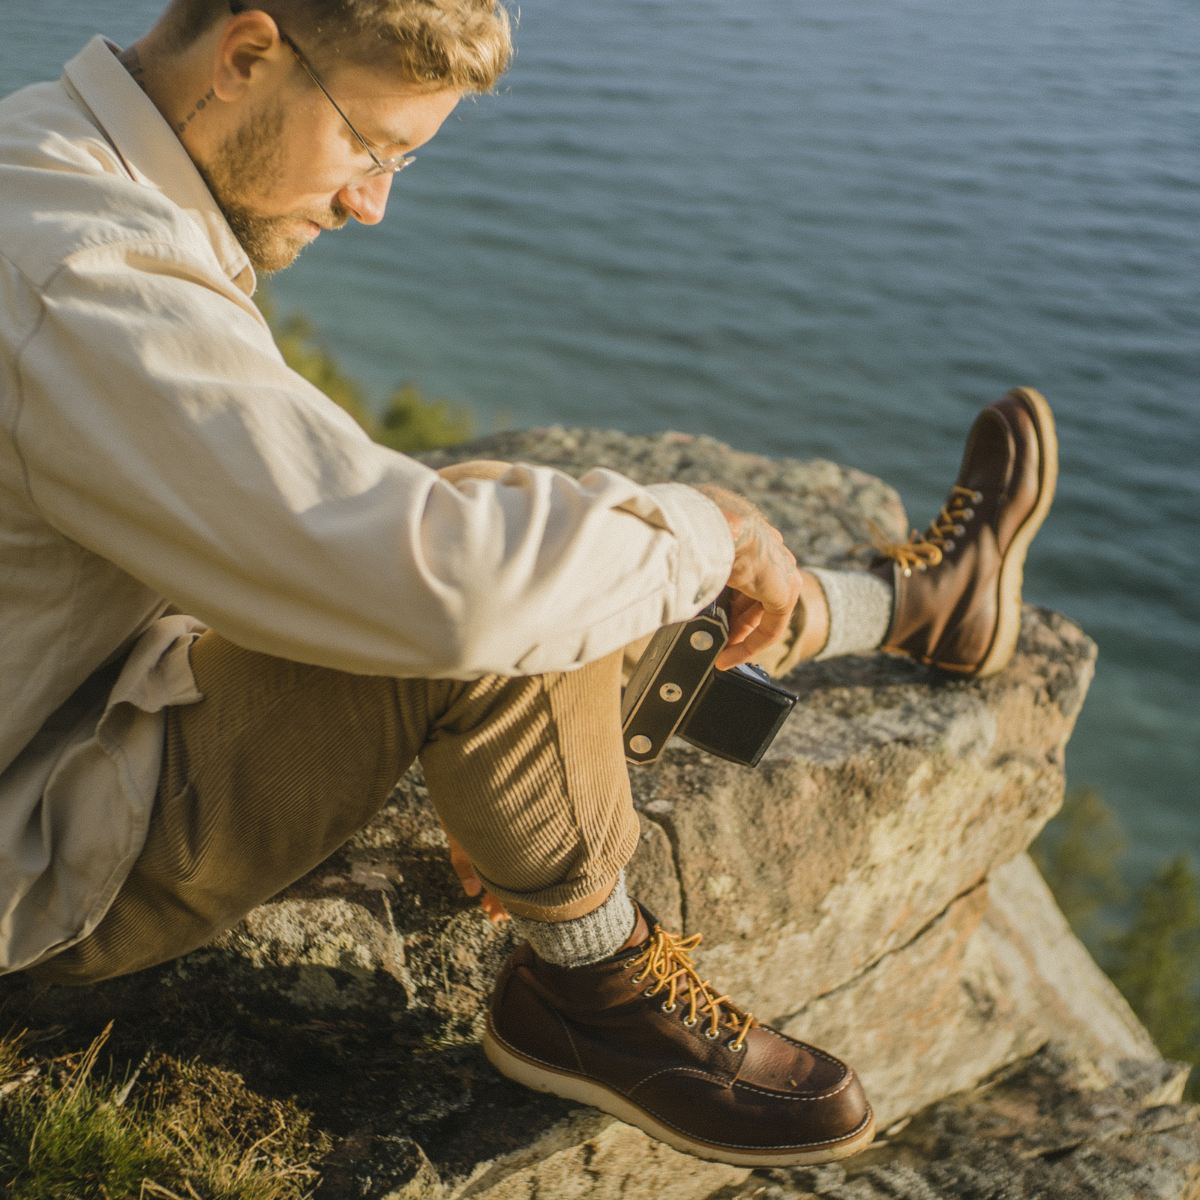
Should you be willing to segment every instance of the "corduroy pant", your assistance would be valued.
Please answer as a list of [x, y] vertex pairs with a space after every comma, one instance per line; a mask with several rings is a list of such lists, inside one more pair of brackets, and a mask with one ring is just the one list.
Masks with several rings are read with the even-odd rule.
[[486, 886], [514, 913], [544, 920], [564, 920], [589, 912], [606, 898], [636, 845], [639, 829], [632, 803], [619, 729], [620, 653], [569, 673], [516, 678], [486, 677], [468, 682], [359, 676], [282, 660], [240, 648], [210, 630], [191, 647], [192, 666], [203, 701], [167, 710], [163, 771], [145, 847], [105, 917], [90, 935], [32, 971], [46, 982], [86, 983], [141, 969], [193, 950], [321, 862], [377, 812], [409, 765], [419, 756], [431, 799], [447, 829], [465, 848]]
[[[361, 676], [284, 660], [243, 649], [210, 631], [193, 644], [190, 660], [203, 701], [167, 710], [164, 760], [146, 844], [104, 919], [86, 938], [30, 971], [45, 982], [83, 984], [146, 968], [195, 949], [324, 860], [378, 812], [409, 765], [419, 757], [433, 804], [448, 831], [462, 844], [486, 887], [515, 914], [550, 921], [582, 916], [604, 902], [636, 846], [639, 833], [621, 742], [619, 712], [621, 679], [646, 642], [572, 672], [513, 678], [490, 676], [469, 682]], [[496, 476], [507, 465], [482, 461], [446, 468], [448, 477]], [[767, 669], [780, 674], [795, 663], [789, 644], [771, 648]]]

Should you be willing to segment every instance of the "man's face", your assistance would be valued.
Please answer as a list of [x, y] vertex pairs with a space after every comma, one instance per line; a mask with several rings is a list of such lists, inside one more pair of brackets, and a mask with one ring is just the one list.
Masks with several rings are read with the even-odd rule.
[[[366, 224], [377, 224], [383, 217], [393, 176], [370, 173], [373, 161], [329, 101], [296, 64], [291, 78], [272, 95], [256, 97], [240, 120], [199, 169], [255, 268], [266, 274], [284, 269], [325, 229], [339, 229], [352, 218]], [[384, 72], [365, 67], [345, 67], [324, 81], [339, 105], [381, 158], [410, 152], [433, 137], [461, 97], [451, 90], [416, 92], [399, 85]]]

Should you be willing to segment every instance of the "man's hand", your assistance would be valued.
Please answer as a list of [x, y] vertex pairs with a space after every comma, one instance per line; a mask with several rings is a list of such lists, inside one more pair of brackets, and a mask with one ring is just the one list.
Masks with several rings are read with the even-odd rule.
[[790, 619], [800, 594], [800, 580], [795, 558], [783, 543], [782, 536], [750, 501], [721, 487], [705, 484], [696, 488], [720, 508], [729, 524], [734, 543], [734, 560], [727, 586], [736, 593], [730, 606], [730, 635], [728, 643], [716, 660], [718, 669], [726, 669], [752, 660], [766, 647], [779, 640], [787, 633]]
[[461, 845], [442, 824], [448, 842], [451, 864], [466, 894], [471, 897], [478, 896], [485, 915], [494, 924], [501, 924], [511, 918], [500, 900], [485, 890], [470, 859]]

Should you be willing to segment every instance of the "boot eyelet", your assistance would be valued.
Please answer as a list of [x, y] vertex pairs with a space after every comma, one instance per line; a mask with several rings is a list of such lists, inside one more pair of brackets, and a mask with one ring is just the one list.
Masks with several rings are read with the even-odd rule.
[[677, 1005], [673, 1003], [668, 1003], [664, 1002], [660, 1007], [661, 1011], [668, 1014], [676, 1011]]
[[707, 1040], [714, 1041], [720, 1037], [719, 1031], [714, 1033], [711, 1029], [705, 1031], [704, 1035]]
[[971, 508], [966, 508], [961, 514], [962, 518], [967, 521], [969, 521], [973, 519], [975, 515], [975, 511]]
[[982, 503], [984, 498], [983, 493], [976, 491], [972, 493], [973, 503], [977, 504]]
[[966, 531], [965, 526], [960, 524], [955, 526], [953, 531], [955, 535], [960, 537], [964, 535]]
[[925, 572], [928, 568], [928, 564], [923, 561], [917, 564], [917, 570], [920, 572]]
[[653, 988], [648, 988], [643, 991], [643, 995], [646, 997], [652, 997], [657, 994], [657, 989]]
[[631, 977], [631, 983], [635, 984], [640, 984], [645, 977], [644, 973], [639, 972]]
[[728, 1043], [728, 1047], [732, 1052], [737, 1053], [743, 1052], [745, 1048], [745, 1042], [740, 1043], [735, 1040]]
[[945, 553], [951, 553], [955, 548], [956, 543], [952, 540], [943, 541], [942, 548]]
[[908, 567], [904, 567], [902, 570], [902, 574], [905, 578], [909, 578], [912, 574], [912, 570]]
[[698, 1023], [698, 1018], [695, 1019], [686, 1017], [682, 1021], [683, 1025], [688, 1028], [694, 1028]]

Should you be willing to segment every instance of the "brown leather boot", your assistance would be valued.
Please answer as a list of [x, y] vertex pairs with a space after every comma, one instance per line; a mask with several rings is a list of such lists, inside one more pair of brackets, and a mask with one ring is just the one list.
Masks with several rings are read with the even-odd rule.
[[969, 433], [959, 474], [944, 506], [923, 536], [914, 530], [908, 543], [877, 543], [883, 557], [872, 568], [895, 586], [893, 619], [881, 650], [904, 655], [946, 671], [983, 678], [1006, 667], [1015, 650], [1020, 627], [1023, 566], [1028, 547], [1052, 505], [1057, 475], [1057, 441], [1052, 413], [1044, 397], [1032, 389], [1018, 387], [981, 412]]
[[643, 909], [632, 946], [598, 964], [568, 969], [545, 963], [525, 943], [512, 954], [494, 989], [484, 1040], [485, 1053], [498, 1071], [523, 1085], [603, 1109], [675, 1148], [710, 1160], [751, 1167], [826, 1163], [852, 1155], [868, 1146], [874, 1134], [874, 1116], [853, 1070], [829, 1054], [766, 1028], [699, 977], [690, 956], [701, 935], [681, 939], [663, 930]]

